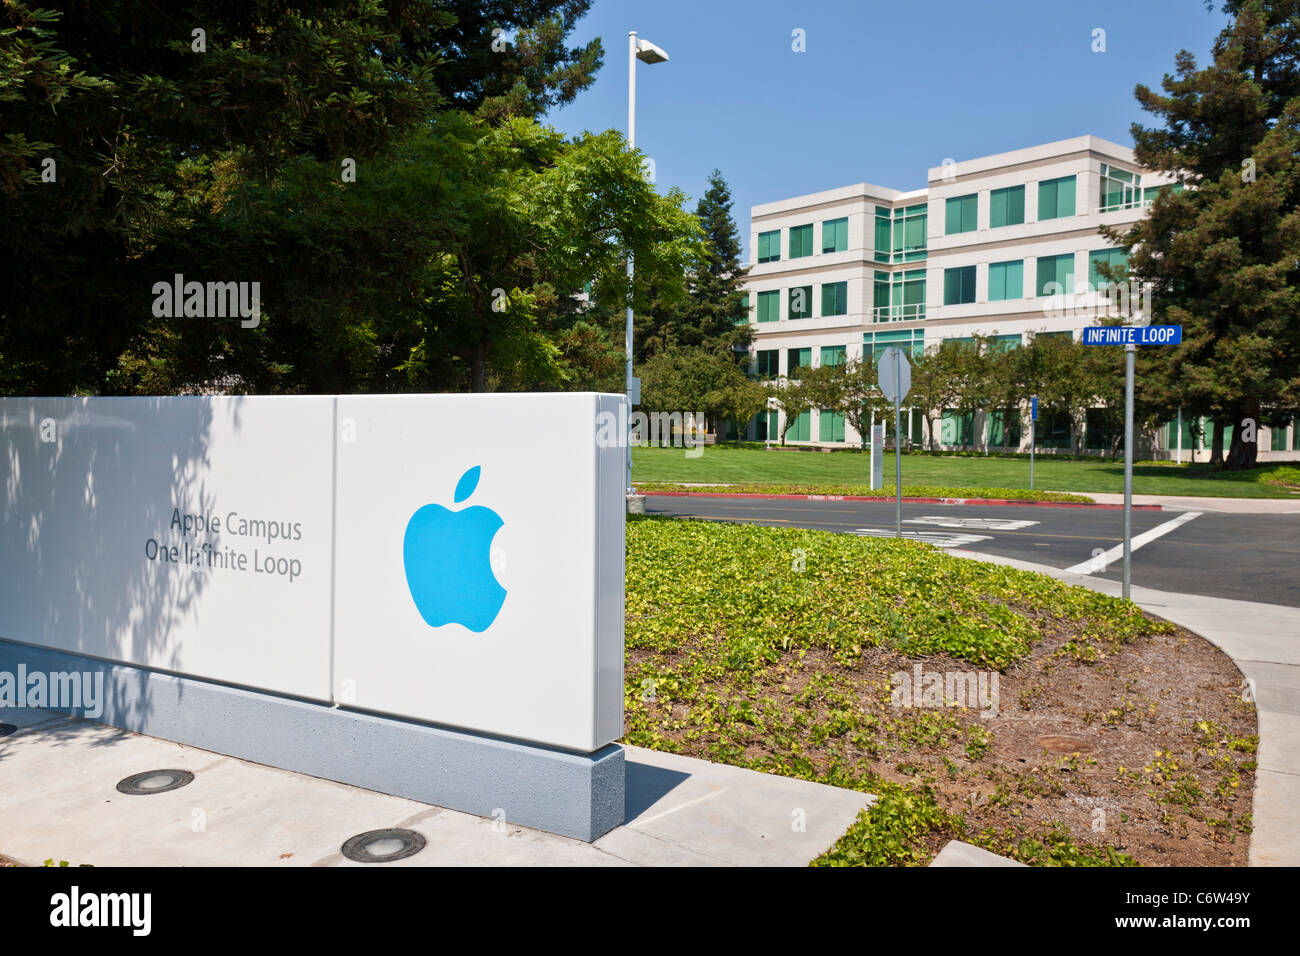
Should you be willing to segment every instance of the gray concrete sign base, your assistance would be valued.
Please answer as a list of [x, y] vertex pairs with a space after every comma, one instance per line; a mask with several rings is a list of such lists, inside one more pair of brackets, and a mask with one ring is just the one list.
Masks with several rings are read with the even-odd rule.
[[[612, 744], [590, 754], [581, 754], [333, 707], [0, 640], [0, 672], [103, 674], [102, 713], [90, 716], [111, 726], [291, 771], [591, 842], [624, 822], [625, 764], [623, 748]], [[50, 708], [74, 716], [85, 716], [85, 708]], [[13, 722], [10, 708], [0, 709], [0, 722]]]

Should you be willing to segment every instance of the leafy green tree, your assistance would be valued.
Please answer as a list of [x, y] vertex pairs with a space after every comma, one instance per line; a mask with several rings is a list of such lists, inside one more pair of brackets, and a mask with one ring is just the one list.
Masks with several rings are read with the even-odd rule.
[[940, 450], [940, 424], [944, 410], [953, 407], [958, 399], [961, 373], [957, 344], [944, 339], [939, 345], [930, 347], [921, 356], [914, 356], [909, 401], [920, 410], [924, 418], [931, 451]]
[[700, 347], [668, 349], [653, 356], [638, 370], [642, 383], [642, 400], [640, 408], [648, 413], [699, 412], [710, 416], [717, 413], [718, 407], [709, 399], [729, 384], [744, 378], [744, 374], [727, 357]]
[[705, 406], [720, 420], [729, 420], [732, 424], [736, 443], [740, 444], [750, 420], [767, 408], [770, 390], [762, 384], [740, 373], [706, 395]]
[[866, 451], [870, 438], [870, 428], [873, 416], [883, 414], [888, 406], [877, 385], [877, 372], [872, 363], [855, 357], [841, 366], [823, 366], [829, 369], [824, 407], [844, 415], [847, 422], [859, 435], [861, 448]]
[[1164, 363], [1150, 371], [1162, 382], [1147, 391], [1167, 412], [1173, 407], [1215, 419], [1214, 449], [1221, 447], [1224, 421], [1235, 425], [1225, 467], [1233, 470], [1254, 466], [1258, 443], [1242, 441], [1244, 421], [1282, 423], [1300, 407], [1300, 268], [1300, 12], [1299, 0], [1235, 0], [1222, 8], [1235, 19], [1214, 42], [1212, 63], [1201, 70], [1186, 50], [1177, 55], [1175, 76], [1165, 76], [1160, 95], [1140, 85], [1136, 92], [1142, 107], [1165, 121], [1162, 129], [1134, 125], [1135, 153], [1142, 164], [1176, 174], [1192, 188], [1159, 198], [1148, 215], [1126, 231], [1106, 233], [1129, 250], [1132, 273], [1152, 285], [1155, 320], [1184, 325], [1183, 345], [1163, 351]]

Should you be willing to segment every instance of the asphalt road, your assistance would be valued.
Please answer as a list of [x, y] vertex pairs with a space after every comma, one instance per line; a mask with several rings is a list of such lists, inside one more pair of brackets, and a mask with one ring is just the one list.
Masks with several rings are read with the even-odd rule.
[[[1166, 511], [1133, 511], [1132, 584], [1161, 590], [1300, 607], [1300, 515], [1278, 515]], [[1119, 581], [1122, 571], [1123, 512], [1116, 509], [916, 504], [902, 503], [904, 535], [941, 546], [999, 555], [1061, 568], [1090, 569], [1095, 575]], [[646, 498], [647, 513], [892, 537], [895, 527], [895, 502], [805, 501], [794, 499], [741, 499], [726, 497], [664, 497], [651, 495]], [[1159, 532], [1144, 543], [1138, 543], [1143, 532]]]

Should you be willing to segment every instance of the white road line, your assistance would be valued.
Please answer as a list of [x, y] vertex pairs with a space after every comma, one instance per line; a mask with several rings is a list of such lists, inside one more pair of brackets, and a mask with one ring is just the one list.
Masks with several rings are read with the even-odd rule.
[[[1202, 512], [1188, 512], [1138, 535], [1132, 539], [1131, 550], [1134, 552], [1146, 544], [1174, 530], [1178, 527], [1202, 515]], [[1104, 571], [1112, 563], [1122, 559], [1123, 551], [1123, 543], [1065, 570], [1071, 573], [1088, 574]]]
[[921, 524], [952, 528], [984, 530], [1002, 530], [1006, 531], [1017, 530], [1039, 524], [1036, 520], [1020, 520], [993, 518], [965, 518], [945, 516], [929, 516], [911, 519], [904, 519], [904, 523]]
[[[903, 532], [902, 537], [909, 540], [918, 541], [934, 545], [938, 547], [949, 548], [989, 540], [989, 536], [935, 532], [923, 532], [907, 530]], [[895, 537], [895, 531], [883, 528], [860, 528], [851, 533], [863, 536], [870, 536], [886, 538]]]

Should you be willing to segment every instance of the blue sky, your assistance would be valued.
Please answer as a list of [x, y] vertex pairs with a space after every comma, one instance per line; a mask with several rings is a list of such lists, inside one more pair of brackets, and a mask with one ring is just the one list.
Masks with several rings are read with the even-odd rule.
[[[690, 209], [704, 190], [709, 170], [718, 167], [732, 187], [735, 219], [747, 234], [750, 205], [864, 181], [902, 190], [923, 188], [927, 169], [950, 157], [958, 161], [1090, 133], [1131, 147], [1130, 123], [1155, 121], [1139, 109], [1132, 91], [1140, 81], [1156, 89], [1180, 49], [1189, 49], [1203, 65], [1215, 36], [1228, 19], [1199, 0], [983, 0], [884, 3], [871, 0], [596, 0], [572, 37], [578, 43], [600, 35], [606, 58], [595, 83], [569, 106], [551, 112], [547, 121], [569, 134], [613, 128], [627, 132], [627, 32], [632, 29], [669, 52], [670, 63], [638, 66], [637, 145], [654, 159], [659, 187], [678, 186], [691, 196]], [[805, 30], [806, 53], [792, 51], [792, 30]], [[1093, 53], [1093, 29], [1105, 29], [1105, 53]]]

